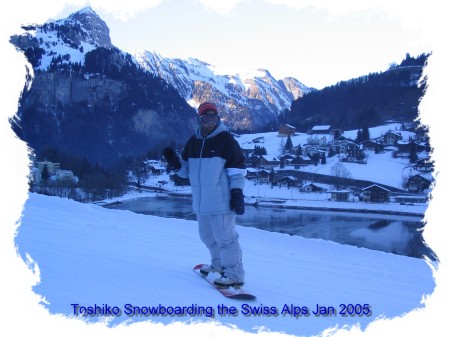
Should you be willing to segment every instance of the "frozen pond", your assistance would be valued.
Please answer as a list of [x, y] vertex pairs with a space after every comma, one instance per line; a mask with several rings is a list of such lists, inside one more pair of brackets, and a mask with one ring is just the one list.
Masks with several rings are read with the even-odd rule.
[[[322, 239], [344, 244], [408, 256], [421, 258], [425, 255], [433, 259], [433, 252], [425, 245], [421, 231], [423, 225], [421, 217], [357, 213], [349, 212], [317, 211], [270, 208], [259, 208], [247, 206], [245, 214], [237, 217], [237, 224], [241, 226], [253, 227], [264, 230], [309, 238]], [[178, 197], [143, 197], [124, 201], [120, 204], [110, 208], [125, 209], [139, 213], [171, 218], [190, 219], [195, 220], [196, 216], [192, 212], [191, 199]]]

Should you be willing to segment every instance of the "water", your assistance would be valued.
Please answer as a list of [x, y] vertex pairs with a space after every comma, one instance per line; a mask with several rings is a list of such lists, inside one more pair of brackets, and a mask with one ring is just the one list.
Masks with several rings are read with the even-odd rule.
[[[246, 211], [244, 215], [236, 217], [237, 224], [242, 226], [253, 227], [264, 230], [309, 238], [323, 239], [345, 244], [402, 255], [419, 258], [426, 256], [433, 260], [437, 259], [434, 253], [424, 242], [421, 232], [423, 228], [422, 218], [413, 216], [405, 216], [335, 212], [264, 208], [257, 208], [246, 205]], [[196, 216], [192, 212], [191, 198], [149, 197], [143, 197], [123, 201], [123, 203], [112, 207], [118, 209], [124, 209], [139, 213], [164, 217], [195, 220]]]

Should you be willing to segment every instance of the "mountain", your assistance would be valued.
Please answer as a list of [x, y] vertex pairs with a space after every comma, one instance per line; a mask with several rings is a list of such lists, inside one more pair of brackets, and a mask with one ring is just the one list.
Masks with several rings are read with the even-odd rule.
[[28, 59], [35, 70], [47, 70], [54, 58], [60, 56], [67, 61], [84, 63], [84, 58], [86, 53], [100, 47], [109, 48], [113, 48], [109, 33], [109, 29], [105, 22], [93, 11], [91, 7], [86, 7], [64, 19], [56, 20], [51, 20], [42, 25], [25, 25], [21, 27], [28, 33], [11, 37], [11, 42], [24, 51]]
[[146, 155], [150, 152], [159, 155], [164, 145], [184, 143], [196, 128], [196, 113], [178, 93], [174, 88], [162, 79], [142, 70], [131, 55], [118, 49], [111, 44], [108, 27], [89, 6], [63, 19], [50, 21], [42, 25], [23, 26], [23, 34], [11, 37], [11, 42], [24, 53], [34, 68], [34, 78], [25, 87], [20, 99], [18, 112], [13, 121], [12, 126], [18, 136], [28, 144], [39, 160], [47, 159], [62, 162], [64, 158], [71, 163], [69, 168], [80, 167], [86, 159], [91, 166], [112, 167]]
[[423, 54], [413, 58], [408, 53], [401, 64], [392, 66], [384, 72], [374, 73], [347, 81], [343, 81], [318, 91], [311, 92], [300, 99], [293, 100], [290, 110], [280, 115], [280, 122], [285, 122], [294, 126], [300, 131], [306, 131], [315, 125], [325, 124], [342, 130], [358, 129], [380, 125], [388, 121], [401, 122], [412, 122], [418, 118], [419, 103], [426, 90], [426, 78], [421, 81], [423, 69], [430, 54]]
[[12, 126], [19, 138], [25, 141], [39, 160], [46, 159], [57, 162], [83, 177], [85, 166], [107, 168], [130, 164], [136, 159], [150, 156], [154, 158], [159, 157], [162, 147], [169, 145], [180, 148], [197, 127], [197, 116], [194, 108], [203, 100], [213, 99], [218, 102], [223, 120], [230, 129], [252, 131], [277, 127], [279, 112], [288, 109], [293, 100], [312, 90], [292, 78], [277, 80], [265, 69], [242, 75], [220, 75], [212, 65], [193, 59], [166, 59], [155, 53], [143, 52], [134, 56], [115, 47], [111, 42], [108, 25], [89, 6], [62, 19], [49, 21], [43, 24], [22, 25], [23, 33], [10, 37], [10, 42], [23, 52], [33, 68], [33, 77], [29, 77], [20, 99], [18, 112], [12, 120]]
[[280, 112], [290, 108], [291, 102], [314, 90], [304, 85], [296, 79], [291, 77], [277, 80], [272, 76], [268, 70], [263, 69], [251, 70], [246, 73], [230, 75], [220, 73], [217, 68], [205, 62], [192, 58], [186, 60], [165, 58], [155, 52], [143, 51], [134, 54], [136, 61], [147, 71], [162, 78], [175, 87], [185, 100], [195, 107], [205, 100], [214, 100], [219, 106], [223, 119], [228, 127], [235, 131], [255, 132], [265, 130], [274, 130], [278, 125], [278, 117]]

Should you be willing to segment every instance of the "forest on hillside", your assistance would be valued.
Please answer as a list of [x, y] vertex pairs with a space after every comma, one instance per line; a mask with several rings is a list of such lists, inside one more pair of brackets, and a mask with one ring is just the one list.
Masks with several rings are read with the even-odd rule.
[[290, 110], [283, 111], [280, 116], [280, 123], [285, 123], [295, 126], [299, 132], [304, 132], [316, 125], [331, 125], [332, 127], [346, 130], [377, 126], [387, 121], [410, 122], [418, 117], [418, 108], [420, 100], [426, 89], [426, 79], [421, 81], [423, 69], [429, 54], [422, 54], [416, 57], [411, 57], [408, 53], [405, 58], [399, 65], [393, 64], [386, 71], [379, 73], [373, 73], [346, 81], [342, 81], [336, 84], [317, 91], [312, 92], [292, 102]]

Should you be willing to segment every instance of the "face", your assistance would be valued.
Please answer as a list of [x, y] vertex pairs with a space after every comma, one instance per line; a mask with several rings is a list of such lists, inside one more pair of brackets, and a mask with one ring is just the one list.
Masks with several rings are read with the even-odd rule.
[[213, 111], [208, 111], [206, 112], [200, 116], [200, 121], [203, 131], [209, 134], [213, 131], [214, 131], [218, 123], [219, 119], [219, 117], [217, 113]]

